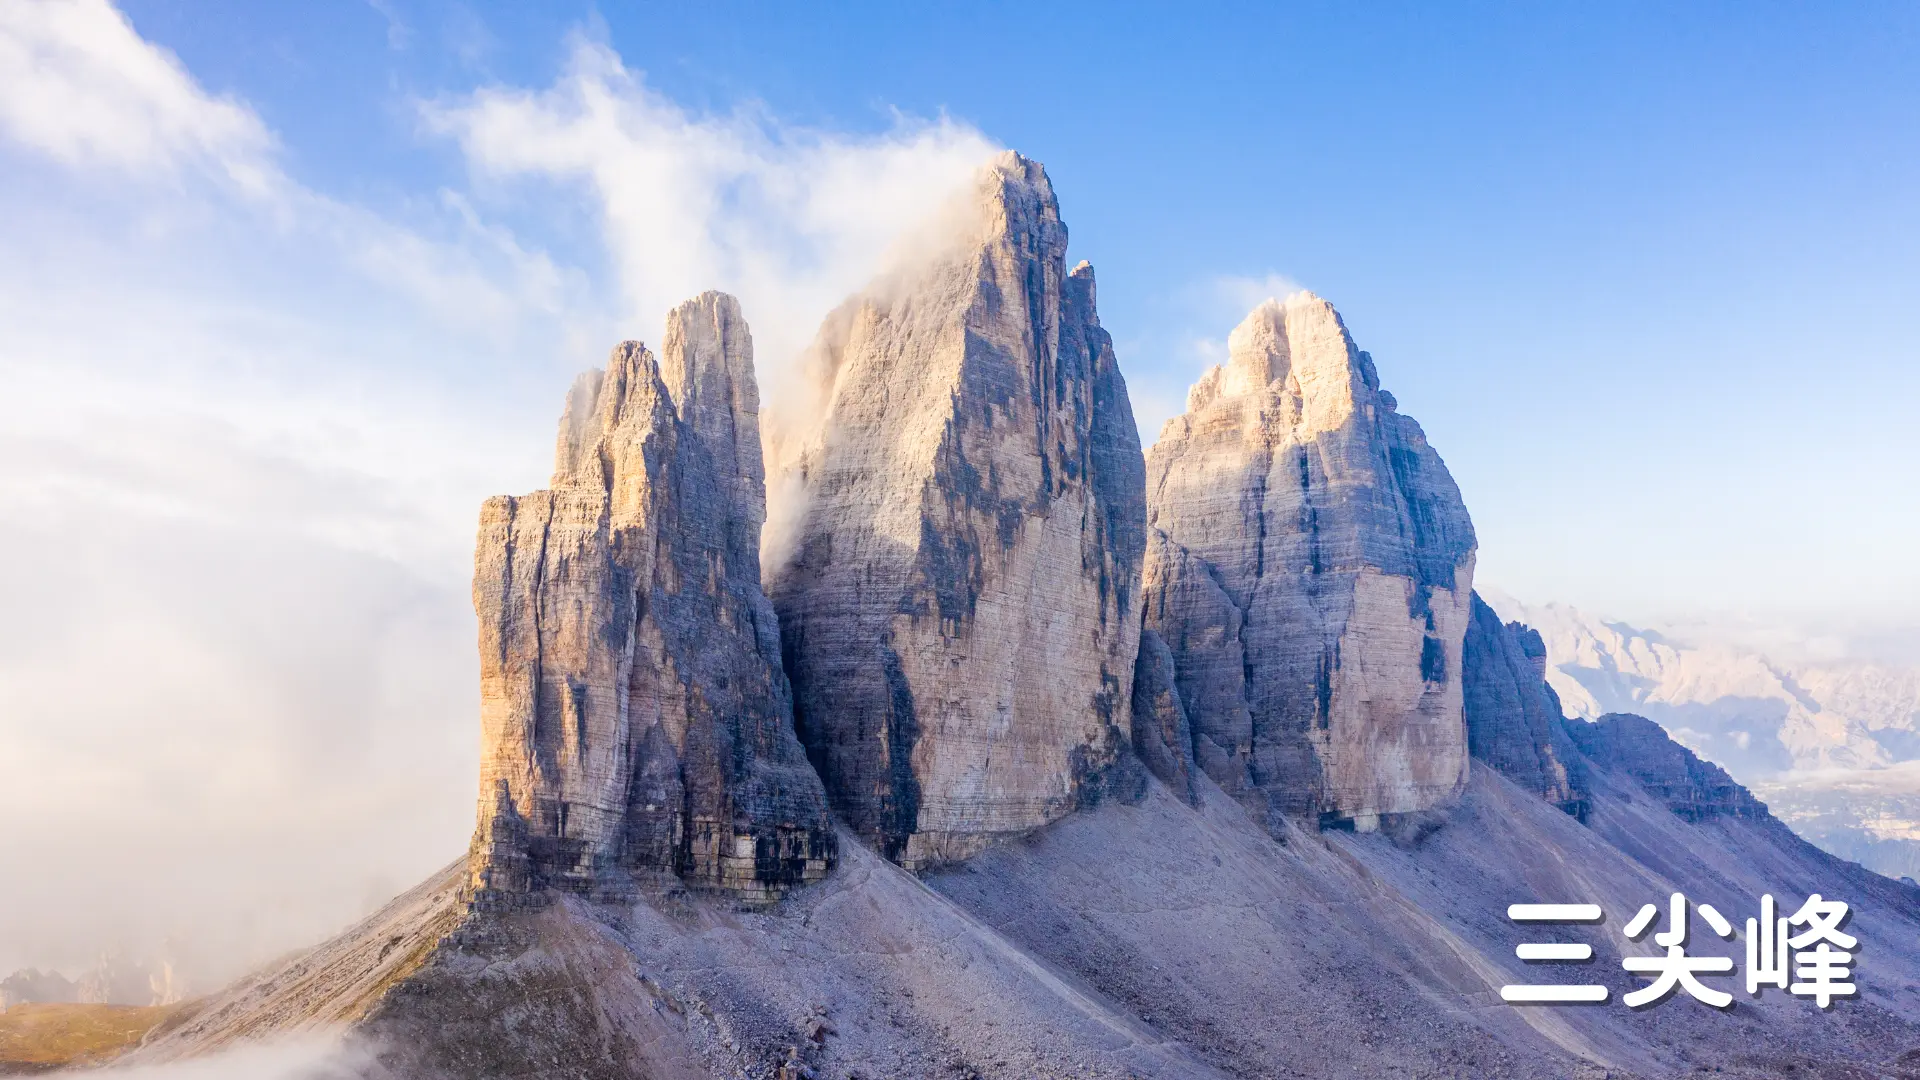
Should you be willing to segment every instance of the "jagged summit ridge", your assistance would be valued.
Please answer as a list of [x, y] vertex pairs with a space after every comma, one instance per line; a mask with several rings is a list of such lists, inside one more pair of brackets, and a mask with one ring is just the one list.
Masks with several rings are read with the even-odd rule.
[[622, 893], [635, 872], [669, 872], [757, 899], [825, 873], [834, 850], [824, 793], [792, 732], [791, 692], [780, 664], [776, 619], [761, 586], [758, 549], [765, 508], [750, 334], [732, 297], [709, 291], [670, 314], [661, 361], [637, 341], [617, 346], [606, 369], [576, 381], [561, 420], [552, 488], [524, 496], [490, 498], [482, 510], [474, 589], [481, 638], [483, 743], [479, 829], [474, 842], [473, 888], [482, 904], [549, 886], [596, 893]]
[[[820, 337], [825, 411], [798, 460], [807, 498], [794, 558], [769, 575], [787, 617], [776, 626], [753, 554], [764, 524], [750, 338], [731, 299], [709, 293], [675, 312], [658, 358], [631, 342], [569, 395], [550, 490], [488, 503], [476, 568], [488, 746], [476, 850], [335, 939], [194, 1004], [151, 1034], [129, 1060], [156, 1064], [261, 1037], [348, 1024], [379, 1075], [411, 1077], [1057, 1077], [1176, 1080], [1277, 1076], [1672, 1077], [1721, 1059], [1744, 1076], [1886, 1071], [1897, 1048], [1920, 1046], [1920, 891], [1826, 857], [1798, 840], [1724, 775], [1637, 718], [1565, 723], [1542, 677], [1540, 640], [1471, 600], [1472, 531], [1443, 468], [1324, 303], [1307, 296], [1261, 307], [1155, 454], [1153, 564], [1137, 584], [1147, 525], [1143, 466], [1111, 348], [1096, 322], [1091, 268], [1064, 269], [1065, 233], [1038, 165], [1010, 156], [984, 177], [970, 240], [840, 308]], [[1610, 918], [1564, 931], [1595, 950], [1588, 975], [1618, 994], [1635, 985], [1616, 917], [1677, 891], [1730, 914], [1816, 891], [1857, 901], [1857, 933], [1873, 945], [1858, 996], [1829, 1014], [1772, 990], [1729, 1015], [1678, 1001], [1641, 1010], [1491, 1008], [1501, 985], [1545, 976], [1515, 950], [1538, 930], [1507, 919], [1511, 903], [1591, 900]], [[863, 835], [825, 833], [827, 795], [790, 732], [781, 651], [834, 799]], [[1295, 807], [1358, 823], [1431, 798], [1432, 806], [1378, 836], [1285, 818]], [[635, 877], [669, 873], [709, 889], [633, 888]], [[1166, 790], [1121, 767], [1129, 740]], [[1700, 934], [1691, 955], [1730, 955], [1740, 943]], [[779, 904], [743, 904], [800, 882]]]
[[1146, 625], [1167, 641], [1191, 725], [1198, 765], [1258, 814], [1316, 814], [1370, 828], [1381, 815], [1423, 811], [1454, 799], [1464, 782], [1469, 752], [1461, 712], [1461, 665], [1477, 541], [1456, 485], [1418, 427], [1381, 388], [1371, 357], [1357, 348], [1331, 304], [1305, 292], [1262, 303], [1231, 333], [1228, 362], [1208, 371], [1190, 392], [1187, 413], [1170, 421], [1147, 455], [1150, 535], [1145, 577]]
[[890, 856], [914, 867], [967, 856], [993, 837], [1020, 833], [1064, 815], [1128, 742], [1145, 510], [1137, 430], [1109, 337], [1098, 323], [1092, 267], [1065, 265], [1067, 234], [1051, 184], [1039, 163], [1009, 152], [979, 174], [957, 243], [845, 304], [824, 324], [812, 356], [823, 408], [794, 467], [806, 507], [788, 558], [769, 569], [803, 739], [841, 815]]

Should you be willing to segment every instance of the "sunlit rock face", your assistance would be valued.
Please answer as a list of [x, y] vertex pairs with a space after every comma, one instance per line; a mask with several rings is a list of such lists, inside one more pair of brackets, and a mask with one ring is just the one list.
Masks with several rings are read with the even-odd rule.
[[1584, 820], [1587, 801], [1580, 760], [1564, 727], [1559, 699], [1546, 682], [1546, 648], [1540, 634], [1520, 623], [1505, 623], [1475, 592], [1471, 601], [1471, 621], [1463, 646], [1463, 712], [1472, 756], [1488, 763], [1525, 788]]
[[791, 546], [769, 570], [802, 737], [840, 813], [890, 857], [913, 868], [968, 856], [996, 836], [1020, 833], [1067, 814], [1128, 742], [1144, 527], [1143, 462], [1125, 384], [1096, 313], [1092, 268], [1066, 268], [1067, 235], [1050, 182], [1039, 164], [1010, 152], [985, 169], [937, 249], [843, 305], [821, 329], [810, 369], [820, 406], [784, 479], [800, 493]]
[[1190, 391], [1187, 412], [1169, 422], [1148, 454], [1149, 550], [1145, 568], [1146, 622], [1171, 649], [1200, 767], [1258, 815], [1303, 814], [1371, 829], [1383, 814], [1411, 813], [1447, 804], [1462, 790], [1468, 762], [1461, 673], [1476, 543], [1472, 525], [1453, 480], [1419, 428], [1381, 388], [1370, 356], [1355, 347], [1333, 306], [1309, 293], [1259, 305], [1230, 336], [1228, 363], [1211, 369]]
[[667, 872], [759, 900], [826, 873], [834, 851], [824, 792], [793, 733], [791, 693], [779, 660], [779, 634], [772, 607], [762, 590], [758, 551], [765, 501], [751, 339], [734, 298], [708, 292], [671, 313], [660, 360], [637, 341], [617, 346], [605, 371], [583, 375], [567, 397], [550, 490], [488, 500], [482, 509], [473, 592], [480, 626], [483, 744], [479, 828], [472, 855], [475, 893], [483, 905], [547, 886], [615, 896], [630, 889], [635, 872]]

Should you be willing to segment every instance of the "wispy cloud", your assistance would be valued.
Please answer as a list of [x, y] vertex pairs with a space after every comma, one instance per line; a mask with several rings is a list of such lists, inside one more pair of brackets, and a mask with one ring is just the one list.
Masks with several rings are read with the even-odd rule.
[[430, 129], [457, 139], [476, 173], [492, 181], [546, 180], [589, 195], [621, 290], [624, 317], [644, 335], [652, 334], [672, 305], [707, 288], [735, 292], [754, 331], [763, 379], [774, 379], [810, 338], [826, 312], [877, 272], [896, 240], [947, 201], [997, 148], [980, 131], [948, 119], [919, 120], [899, 114], [878, 134], [857, 135], [792, 126], [751, 103], [721, 115], [695, 115], [658, 92], [604, 44], [578, 37], [564, 73], [547, 89], [494, 87], [422, 107]]
[[1222, 275], [1208, 282], [1204, 291], [1213, 297], [1224, 313], [1231, 314], [1235, 322], [1259, 304], [1269, 299], [1281, 300], [1294, 293], [1301, 291], [1303, 287], [1290, 277], [1270, 271], [1263, 275]]
[[459, 197], [445, 193], [436, 237], [312, 190], [290, 177], [279, 164], [278, 139], [246, 102], [207, 93], [170, 51], [141, 38], [125, 15], [103, 0], [25, 0], [0, 8], [0, 133], [86, 176], [119, 183], [128, 194], [153, 200], [188, 197], [206, 184], [216, 212], [255, 214], [252, 225], [320, 246], [368, 278], [409, 295], [448, 327], [498, 335], [519, 319], [557, 317], [581, 283], [504, 231], [482, 223]]
[[271, 159], [275, 142], [258, 116], [243, 103], [205, 93], [174, 55], [140, 38], [125, 15], [103, 0], [17, 0], [0, 8], [0, 123], [12, 137], [68, 163], [106, 165], [134, 175], [170, 175], [184, 169], [208, 169], [246, 191], [259, 193], [278, 182], [278, 170]]
[[408, 48], [413, 38], [413, 30], [400, 15], [392, 0], [365, 0], [368, 4], [387, 24], [387, 39], [389, 50], [402, 51]]
[[310, 1039], [246, 1045], [211, 1056], [174, 1063], [106, 1069], [101, 1075], [125, 1080], [352, 1080], [377, 1072], [374, 1054], [366, 1047], [330, 1039]]
[[190, 982], [214, 978], [327, 933], [459, 850], [470, 824], [475, 761], [472, 632], [465, 591], [474, 511], [484, 494], [537, 483], [551, 438], [551, 403], [530, 401], [607, 344], [586, 277], [478, 214], [461, 194], [423, 192], [421, 217], [403, 221], [310, 188], [282, 168], [278, 138], [246, 102], [208, 93], [171, 53], [141, 38], [123, 14], [99, 0], [26, 0], [0, 6], [0, 308], [0, 494], [14, 525], [0, 541], [0, 587], [10, 615], [0, 630], [0, 816], [43, 824], [0, 833], [0, 864], [46, 868], [11, 885], [0, 933], [0, 971], [28, 962], [76, 968], [107, 946], [143, 955], [172, 937]]
[[[622, 336], [654, 336], [671, 304], [714, 286], [741, 294], [767, 369], [802, 346], [826, 311], [882, 263], [900, 230], [945, 197], [993, 148], [977, 131], [950, 120], [895, 117], [867, 135], [792, 127], [756, 105], [714, 116], [681, 109], [600, 43], [576, 41], [567, 71], [548, 87], [496, 86], [426, 104], [425, 140], [453, 140], [473, 166], [471, 189], [414, 191], [399, 210], [369, 207], [306, 183], [254, 106], [209, 90], [104, 0], [24, 0], [0, 5], [0, 311], [0, 497], [13, 511], [0, 538], [0, 818], [41, 822], [34, 830], [0, 830], [0, 864], [43, 868], [9, 887], [0, 963], [79, 966], [109, 945], [139, 954], [171, 936], [193, 981], [315, 939], [446, 861], [472, 827], [477, 679], [468, 597], [473, 516], [484, 495], [539, 486], [564, 385]], [[556, 202], [588, 206], [604, 262], [555, 256], [541, 211]]]

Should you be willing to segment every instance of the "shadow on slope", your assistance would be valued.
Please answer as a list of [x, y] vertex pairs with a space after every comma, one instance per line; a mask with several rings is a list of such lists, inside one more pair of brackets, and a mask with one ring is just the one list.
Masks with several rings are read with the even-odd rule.
[[[1878, 1069], [1897, 1052], [1920, 1045], [1920, 892], [1825, 855], [1771, 819], [1684, 822], [1629, 779], [1597, 768], [1590, 829], [1476, 762], [1466, 798], [1437, 831], [1420, 838], [1291, 831], [1284, 846], [1266, 840], [1216, 789], [1195, 820], [1161, 791], [1141, 807], [1108, 807], [1072, 818], [932, 879], [934, 886], [1025, 947], [1130, 1007], [1231, 1074], [1243, 1076], [1664, 1076], [1719, 1066], [1747, 1076], [1904, 1075]], [[1619, 930], [1645, 902], [1661, 903], [1677, 889], [1742, 921], [1769, 891], [1790, 911], [1815, 890], [1853, 904], [1861, 997], [1826, 1010], [1775, 990], [1756, 1001], [1731, 976], [1709, 981], [1737, 995], [1724, 1013], [1681, 996], [1636, 1012], [1619, 1003], [1622, 994], [1645, 984], [1620, 968], [1623, 953], [1652, 954], [1652, 937], [1630, 944]], [[1601, 982], [1612, 990], [1610, 1004], [1587, 1007], [1522, 1007], [1503, 1004], [1497, 987], [1508, 982]], [[1523, 902], [1599, 902], [1608, 916], [1599, 926], [1522, 928], [1506, 921], [1506, 905]], [[1517, 943], [1545, 939], [1590, 942], [1597, 959], [1585, 966], [1525, 965], [1513, 956]], [[1689, 954], [1733, 955], [1743, 943], [1719, 941], [1695, 918]]]
[[[1197, 810], [1154, 783], [1136, 804], [1109, 802], [920, 880], [844, 836], [845, 863], [830, 879], [761, 912], [662, 883], [629, 908], [560, 897], [538, 912], [460, 921], [455, 867], [333, 942], [227, 990], [131, 1058], [158, 1062], [250, 1040], [350, 1023], [395, 1077], [810, 1077], [1100, 1078], [1341, 1076], [1528, 1077], [1673, 1076], [1716, 1065], [1743, 1076], [1908, 1076], [1887, 1060], [1920, 1044], [1920, 892], [1819, 853], [1770, 818], [1683, 821], [1632, 780], [1596, 768], [1590, 829], [1477, 763], [1465, 799], [1435, 830], [1401, 835], [1292, 831], [1278, 844], [1217, 788], [1205, 787]], [[1621, 953], [1652, 951], [1626, 942], [1618, 929], [1641, 906], [1678, 889], [1743, 921], [1766, 891], [1790, 906], [1816, 890], [1854, 905], [1861, 996], [1824, 1011], [1775, 990], [1755, 1001], [1729, 976], [1713, 981], [1737, 994], [1725, 1013], [1680, 996], [1643, 1011], [1628, 1010], [1618, 998], [1641, 983], [1620, 969]], [[1577, 970], [1519, 963], [1513, 946], [1544, 934], [1507, 923], [1506, 904], [1587, 900], [1606, 909], [1602, 925], [1545, 929], [1550, 937], [1593, 943], [1597, 961]], [[1596, 1007], [1513, 1007], [1497, 996], [1503, 982], [1602, 981], [1614, 1000]], [[1741, 943], [1718, 941], [1695, 919], [1690, 952], [1731, 954]]]

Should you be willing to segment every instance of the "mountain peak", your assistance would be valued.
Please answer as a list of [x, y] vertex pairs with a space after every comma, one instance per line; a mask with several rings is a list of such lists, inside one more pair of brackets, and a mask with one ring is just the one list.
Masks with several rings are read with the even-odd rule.
[[1051, 186], [1040, 164], [1011, 151], [996, 158], [980, 176], [981, 229], [914, 272], [879, 284], [832, 316], [817, 339], [826, 407], [789, 477], [805, 491], [790, 553], [767, 571], [794, 682], [799, 730], [842, 816], [889, 857], [916, 867], [967, 857], [996, 837], [1020, 834], [1065, 815], [1097, 788], [1100, 775], [1125, 749], [1139, 624], [1137, 576], [1144, 539], [1144, 486], [1137, 431], [1108, 335], [1098, 325], [1092, 267], [1066, 268], [1067, 236]]
[[1446, 804], [1466, 780], [1467, 742], [1462, 720], [1460, 671], [1476, 544], [1470, 520], [1453, 480], [1414, 422], [1397, 414], [1379, 389], [1370, 356], [1357, 349], [1332, 304], [1305, 291], [1258, 305], [1229, 336], [1229, 362], [1210, 370], [1190, 392], [1187, 414], [1170, 422], [1148, 456], [1151, 541], [1146, 573], [1148, 625], [1170, 647], [1202, 767], [1259, 814], [1312, 813], [1371, 825], [1383, 814], [1404, 814]]
[[1176, 430], [1181, 420], [1193, 421], [1210, 412], [1224, 416], [1249, 410], [1254, 414], [1242, 427], [1251, 438], [1275, 422], [1322, 431], [1335, 430], [1356, 411], [1374, 403], [1390, 408], [1391, 399], [1375, 402], [1378, 385], [1370, 357], [1356, 348], [1334, 305], [1308, 291], [1299, 291], [1281, 300], [1270, 298], [1255, 306], [1228, 336], [1228, 362], [1209, 369], [1189, 391], [1186, 417], [1169, 423], [1168, 431]]
[[487, 501], [482, 513], [473, 590], [481, 640], [483, 749], [478, 828], [471, 849], [471, 886], [478, 906], [514, 906], [548, 886], [600, 895], [630, 894], [635, 873], [670, 873], [758, 901], [824, 874], [835, 850], [824, 794], [792, 732], [792, 705], [772, 609], [761, 588], [757, 546], [765, 507], [750, 336], [733, 297], [709, 292], [678, 307], [668, 319], [664, 364], [637, 340], [616, 346], [604, 371], [575, 380], [562, 417], [552, 489]]

